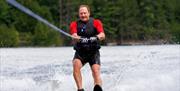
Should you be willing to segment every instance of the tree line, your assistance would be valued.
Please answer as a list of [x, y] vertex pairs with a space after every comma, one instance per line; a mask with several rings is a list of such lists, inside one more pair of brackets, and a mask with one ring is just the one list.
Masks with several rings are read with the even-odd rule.
[[[47, 20], [61, 29], [69, 33], [69, 24], [73, 21], [78, 20], [78, 9], [80, 4], [86, 4], [90, 6], [91, 10], [91, 16], [95, 18], [99, 19], [103, 22], [104, 30], [106, 34], [106, 39], [102, 44], [114, 43], [118, 44], [135, 43], [145, 43], [149, 44], [156, 43], [167, 43], [180, 44], [180, 4], [179, 6], [180, 0], [16, 0], [20, 3]], [[8, 4], [7, 4], [5, 0], [0, 0], [0, 47], [7, 47], [30, 46], [63, 46], [72, 45], [71, 38], [69, 38], [52, 29], [27, 15]]]

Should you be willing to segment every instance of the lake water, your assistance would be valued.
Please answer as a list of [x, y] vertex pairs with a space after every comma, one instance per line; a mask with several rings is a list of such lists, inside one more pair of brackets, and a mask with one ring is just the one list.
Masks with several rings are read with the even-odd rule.
[[[154, 45], [150, 46], [122, 46], [102, 47], [100, 51], [101, 53], [101, 60], [102, 64], [101, 69], [101, 75], [103, 82], [103, 87], [104, 91], [180, 91], [180, 45]], [[72, 71], [72, 60], [74, 53], [73, 47], [59, 47], [55, 48], [0, 48], [0, 91], [76, 91], [76, 86], [73, 78]], [[90, 68], [87, 63], [82, 69], [83, 81], [83, 85], [86, 91], [92, 91], [93, 87], [93, 80]]]

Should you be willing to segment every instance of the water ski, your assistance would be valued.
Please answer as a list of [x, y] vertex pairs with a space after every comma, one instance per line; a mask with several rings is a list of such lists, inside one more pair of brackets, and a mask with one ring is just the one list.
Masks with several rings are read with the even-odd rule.
[[103, 91], [101, 87], [102, 86], [96, 85], [95, 84], [93, 91]]

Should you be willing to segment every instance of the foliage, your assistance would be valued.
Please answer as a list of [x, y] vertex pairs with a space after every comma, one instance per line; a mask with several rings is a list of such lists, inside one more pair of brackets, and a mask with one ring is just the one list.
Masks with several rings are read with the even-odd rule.
[[9, 28], [5, 25], [1, 25], [0, 28], [0, 47], [9, 47], [18, 46], [19, 42], [19, 33], [15, 30], [16, 29], [12, 27], [10, 28]]
[[[103, 22], [104, 30], [106, 34], [106, 43], [110, 42], [114, 42], [122, 44], [126, 41], [147, 41], [152, 40], [156, 41], [161, 40], [167, 41], [164, 43], [180, 43], [179, 33], [180, 31], [179, 25], [180, 23], [180, 0], [16, 0], [25, 6], [42, 17], [48, 20], [48, 21], [64, 30], [65, 32], [69, 32], [69, 24], [73, 21], [78, 20], [78, 7], [82, 4], [86, 4], [90, 6], [91, 10], [91, 16], [95, 18], [99, 19]], [[41, 23], [35, 19], [27, 15], [13, 7], [7, 4], [5, 0], [0, 0], [0, 24], [1, 28], [0, 33], [1, 39], [1, 47], [5, 46], [9, 47], [10, 46], [52, 46], [71, 45], [71, 39], [63, 35], [50, 29], [45, 25]], [[4, 38], [3, 36], [11, 35], [14, 39], [10, 42], [10, 36]], [[4, 40], [8, 40], [8, 42], [4, 42]]]
[[172, 23], [171, 29], [172, 31], [171, 32], [173, 36], [172, 37], [173, 41], [179, 44], [180, 44], [180, 24], [174, 23], [173, 25]]
[[50, 29], [46, 26], [41, 23], [38, 23], [35, 29], [35, 33], [33, 37], [33, 41], [32, 39], [33, 43], [33, 45], [36, 46], [56, 46], [60, 45], [60, 41], [59, 36], [57, 32]]

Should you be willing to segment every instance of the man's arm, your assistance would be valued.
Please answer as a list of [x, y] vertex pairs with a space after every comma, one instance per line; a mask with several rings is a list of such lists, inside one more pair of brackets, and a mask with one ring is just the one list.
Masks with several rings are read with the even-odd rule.
[[105, 35], [102, 22], [100, 20], [96, 19], [94, 21], [94, 26], [97, 30], [99, 34], [97, 36], [100, 41], [104, 40], [105, 39]]
[[78, 33], [73, 33], [72, 36], [73, 37], [73, 41], [78, 42], [79, 42], [79, 41], [81, 37], [76, 34]]
[[72, 38], [74, 42], [79, 42], [80, 38], [81, 37], [77, 35], [77, 26], [76, 21], [72, 21], [74, 22], [71, 22], [70, 27], [70, 32], [73, 38]]
[[97, 36], [100, 41], [104, 40], [105, 38], [105, 33], [104, 32], [100, 32]]

